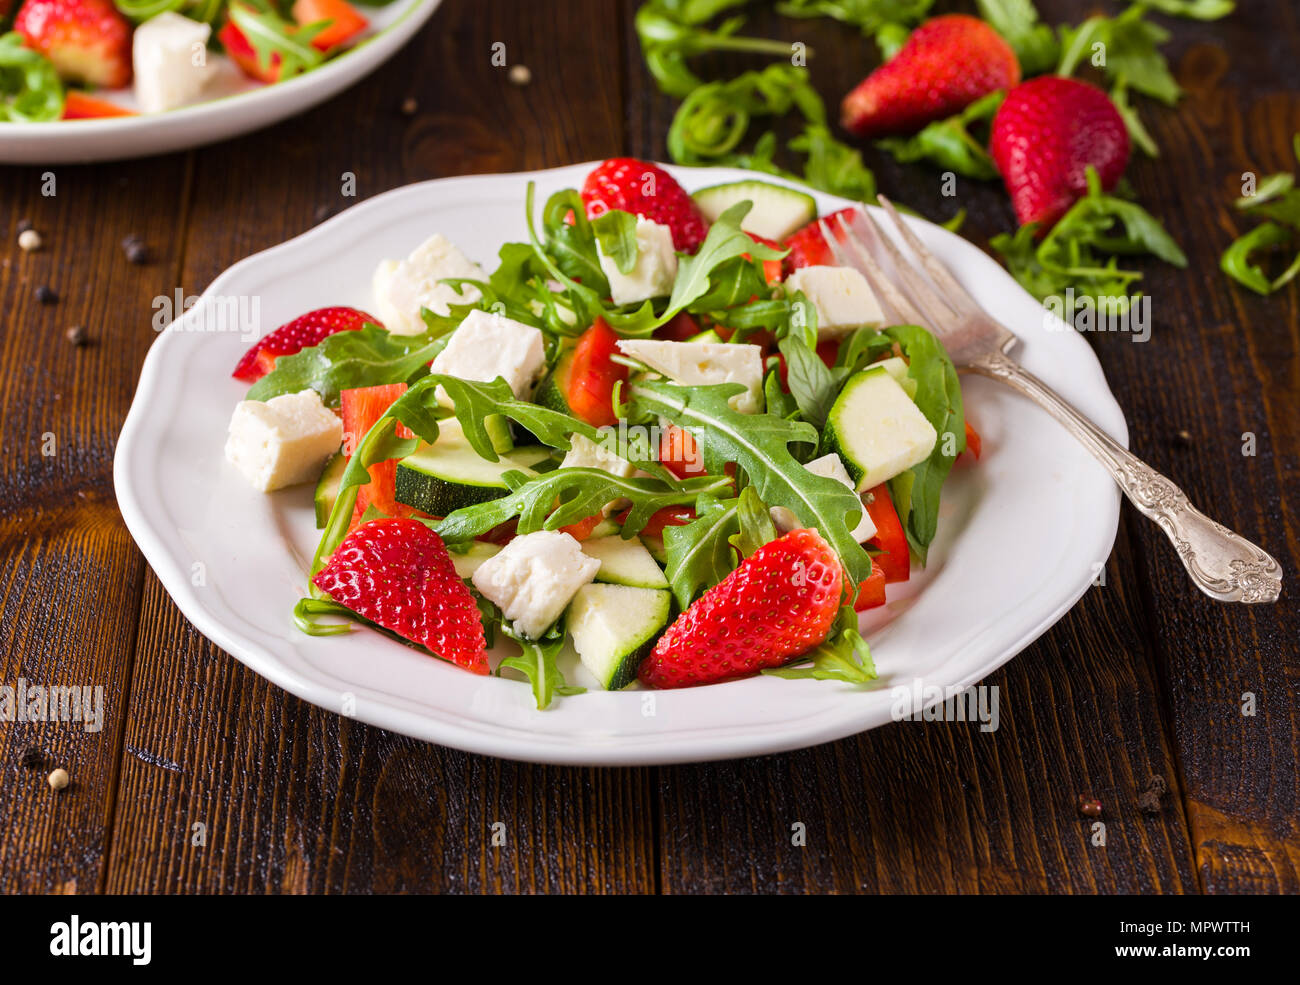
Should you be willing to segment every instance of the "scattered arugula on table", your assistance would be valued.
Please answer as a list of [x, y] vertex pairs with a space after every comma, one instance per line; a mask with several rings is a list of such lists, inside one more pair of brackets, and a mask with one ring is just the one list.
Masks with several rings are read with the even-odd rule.
[[1138, 204], [1103, 192], [1095, 169], [1088, 168], [1088, 192], [1038, 241], [1035, 223], [1020, 228], [1014, 235], [1002, 234], [989, 242], [1004, 258], [1012, 275], [1038, 300], [1074, 298], [1073, 304], [1065, 304], [1064, 317], [1070, 318], [1081, 299], [1090, 298], [1099, 311], [1103, 305], [1118, 314], [1127, 310], [1131, 285], [1143, 277], [1140, 271], [1119, 268], [1118, 255], [1151, 254], [1178, 268], [1187, 267], [1186, 255], [1155, 218]]
[[974, 102], [957, 115], [930, 124], [912, 136], [883, 138], [876, 145], [888, 151], [900, 163], [928, 160], [942, 169], [979, 180], [994, 180], [999, 175], [987, 148], [987, 134], [979, 140], [971, 132], [972, 126], [979, 124], [987, 128], [1006, 96], [1005, 90], [998, 90]]
[[[1295, 174], [1288, 172], [1271, 174], [1258, 181], [1253, 195], [1244, 195], [1234, 203], [1236, 208], [1252, 218], [1263, 220], [1259, 225], [1234, 240], [1220, 258], [1220, 269], [1234, 280], [1261, 295], [1268, 295], [1290, 283], [1300, 272], [1300, 191], [1295, 186]], [[1296, 251], [1290, 263], [1276, 277], [1270, 277], [1257, 261], [1258, 254], [1283, 247]], [[1300, 133], [1293, 136], [1293, 153], [1300, 162]]]

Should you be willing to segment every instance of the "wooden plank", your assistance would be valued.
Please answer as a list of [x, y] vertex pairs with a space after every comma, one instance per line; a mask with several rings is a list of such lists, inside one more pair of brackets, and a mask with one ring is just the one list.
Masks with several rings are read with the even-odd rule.
[[[964, 724], [902, 723], [817, 749], [756, 760], [662, 770], [661, 871], [664, 891], [944, 891], [1177, 892], [1197, 889], [1182, 810], [1172, 801], [1151, 817], [1138, 811], [1137, 800], [1153, 773], [1176, 787], [1176, 770], [1169, 756], [1151, 651], [1145, 641], [1140, 584], [1123, 526], [1105, 587], [1092, 590], [1059, 625], [987, 682], [1002, 689], [1002, 727], [990, 735]], [[962, 232], [978, 243], [1014, 223], [1002, 188], [960, 180], [956, 199], [944, 198], [938, 171], [898, 164], [867, 146], [863, 159], [876, 171], [882, 189], [933, 217], [949, 218], [960, 205], [971, 215]], [[747, 32], [803, 42], [813, 50], [812, 75], [834, 116], [839, 98], [877, 62], [872, 42], [829, 20], [791, 21], [757, 11], [747, 23]], [[661, 159], [673, 102], [654, 94], [629, 31], [629, 153]], [[1076, 801], [1080, 795], [1098, 797], [1106, 807], [1106, 846], [1093, 846], [1091, 820], [1078, 815]], [[727, 77], [762, 60], [722, 57], [698, 63], [704, 78]], [[806, 824], [808, 847], [793, 847], [791, 824]]]
[[[351, 722], [314, 708], [271, 686], [194, 633], [150, 575], [146, 583], [108, 885], [112, 891], [369, 892], [410, 891], [649, 891], [654, 878], [650, 773], [644, 770], [607, 771], [534, 767], [454, 752]], [[569, 4], [564, 19], [542, 5], [447, 2], [419, 38], [370, 81], [295, 122], [201, 153], [183, 282], [195, 291], [239, 257], [310, 227], [318, 209], [353, 204], [338, 197], [342, 172], [355, 173], [359, 199], [411, 181], [456, 173], [531, 169], [613, 154], [621, 147], [619, 64], [582, 56], [619, 32], [618, 12], [597, 1]], [[495, 42], [504, 42], [508, 60], [530, 66], [533, 84], [519, 89], [490, 60]], [[408, 120], [397, 109], [408, 95], [420, 105]], [[205, 846], [193, 845], [196, 823], [204, 824]], [[506, 844], [492, 845], [497, 822]]]
[[[1278, 605], [1250, 608], [1217, 604], [1195, 591], [1165, 538], [1152, 524], [1135, 523], [1165, 699], [1179, 757], [1198, 872], [1206, 892], [1300, 892], [1300, 711], [1294, 698], [1300, 673], [1300, 612], [1294, 602], [1300, 531], [1295, 508], [1300, 496], [1295, 464], [1300, 438], [1295, 402], [1300, 385], [1297, 351], [1300, 296], [1294, 287], [1265, 300], [1237, 287], [1217, 271], [1218, 256], [1236, 234], [1250, 227], [1229, 205], [1242, 191], [1242, 174], [1295, 170], [1290, 136], [1300, 130], [1300, 73], [1293, 56], [1300, 32], [1295, 10], [1287, 5], [1242, 4], [1233, 18], [1214, 25], [1178, 25], [1173, 50], [1177, 77], [1189, 92], [1177, 112], [1153, 110], [1146, 117], [1162, 150], [1161, 163], [1132, 170], [1138, 192], [1187, 250], [1192, 265], [1186, 274], [1153, 265], [1149, 280], [1155, 326], [1150, 344], [1133, 346], [1117, 339], [1100, 350], [1112, 383], [1127, 407], [1136, 452], [1177, 481], [1203, 510], [1274, 552], [1285, 569], [1283, 595]], [[1249, 695], [1254, 695], [1254, 714], [1243, 714]], [[1246, 454], [1250, 434], [1255, 435], [1256, 455]]]
[[[99, 727], [64, 721], [6, 723], [0, 730], [0, 761], [6, 769], [5, 795], [0, 797], [0, 892], [90, 892], [100, 885], [133, 651], [143, 563], [121, 521], [113, 497], [111, 472], [114, 443], [134, 389], [142, 356], [152, 340], [152, 300], [174, 277], [180, 237], [169, 213], [183, 199], [184, 158], [175, 156], [132, 165], [3, 169], [0, 173], [0, 236], [0, 305], [7, 314], [0, 338], [0, 495], [6, 504], [0, 512], [0, 687], [90, 687], [91, 706], [103, 713]], [[118, 242], [132, 232], [151, 245], [155, 258], [149, 266], [131, 266]], [[26, 254], [16, 246], [18, 223], [28, 219], [45, 240], [41, 251]], [[72, 785], [56, 795], [45, 782], [48, 771], [66, 768]], [[66, 327], [85, 325], [90, 344], [77, 348], [65, 336]], [[27, 747], [42, 750], [41, 765], [31, 769], [18, 764]], [[34, 295], [42, 284], [58, 293], [57, 304], [41, 304]]]

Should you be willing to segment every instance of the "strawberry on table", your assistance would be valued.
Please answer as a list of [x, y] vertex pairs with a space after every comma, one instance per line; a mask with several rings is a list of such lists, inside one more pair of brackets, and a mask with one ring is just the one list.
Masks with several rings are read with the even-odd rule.
[[80, 82], [103, 88], [122, 88], [130, 82], [132, 76], [131, 25], [110, 0], [25, 0], [14, 21], [14, 28], [23, 38], [26, 46], [46, 55], [64, 81]]
[[449, 552], [439, 536], [419, 521], [410, 519], [378, 519], [360, 525], [346, 537], [311, 581], [331, 598], [374, 623], [427, 648], [444, 659], [480, 675], [489, 674], [485, 638], [479, 610], [468, 588], [457, 574]]
[[875, 71], [846, 96], [841, 107], [843, 127], [862, 138], [914, 132], [931, 122], [954, 115], [986, 94], [1016, 85], [1021, 80], [1018, 58], [1004, 39], [988, 23], [969, 15], [953, 14], [933, 18], [916, 29], [895, 56]]
[[355, 308], [338, 306], [319, 309], [307, 313], [281, 326], [259, 340], [243, 355], [232, 374], [233, 377], [250, 383], [255, 382], [272, 370], [278, 357], [297, 353], [302, 349], [316, 346], [326, 337], [341, 331], [360, 329], [366, 323], [381, 324], [372, 316]]
[[735, 570], [691, 605], [664, 633], [649, 656], [641, 664], [638, 676], [643, 683], [660, 688], [686, 687], [719, 682], [782, 665], [824, 641], [839, 611], [843, 589], [843, 571], [836, 554], [815, 530], [797, 529], [762, 546]]
[[1085, 82], [1054, 76], [1041, 76], [1015, 87], [1008, 95], [992, 122], [990, 153], [1005, 182], [1020, 224], [1041, 223], [1044, 229], [1056, 223], [1087, 190], [1086, 167], [1095, 167], [1104, 189], [1112, 191], [1126, 167], [1130, 152], [1130, 138], [1120, 113], [1105, 92]]
[[674, 247], [680, 251], [695, 253], [707, 234], [709, 224], [698, 206], [672, 176], [655, 164], [632, 158], [611, 158], [595, 168], [586, 178], [581, 193], [588, 217], [593, 218], [607, 211], [620, 210], [641, 216], [669, 227], [672, 231]]

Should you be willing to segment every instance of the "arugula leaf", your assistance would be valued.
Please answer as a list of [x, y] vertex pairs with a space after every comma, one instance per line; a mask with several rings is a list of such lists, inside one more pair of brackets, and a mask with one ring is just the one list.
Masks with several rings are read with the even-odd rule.
[[720, 501], [710, 495], [701, 495], [696, 505], [697, 518], [686, 525], [669, 525], [664, 528], [663, 539], [666, 555], [665, 573], [680, 608], [686, 609], [699, 593], [720, 583], [739, 563], [731, 540], [739, 531], [739, 500], [735, 498]]
[[1240, 210], [1249, 210], [1276, 199], [1291, 191], [1295, 183], [1294, 174], [1282, 172], [1266, 176], [1257, 183], [1254, 195], [1240, 197], [1234, 202], [1234, 206]]
[[1032, 0], [975, 0], [980, 15], [1003, 37], [1016, 53], [1024, 77], [1044, 73], [1056, 65], [1060, 55], [1060, 45], [1051, 27], [1042, 23]]
[[636, 233], [637, 225], [637, 216], [621, 210], [611, 210], [591, 220], [591, 224], [597, 240], [604, 255], [614, 260], [617, 268], [622, 274], [629, 274], [635, 268], [639, 251]]
[[702, 84], [686, 63], [686, 58], [712, 51], [730, 51], [789, 56], [792, 49], [788, 43], [761, 38], [734, 36], [744, 21], [739, 17], [729, 18], [711, 31], [703, 27], [704, 22], [726, 9], [744, 4], [748, 0], [713, 0], [709, 3], [685, 4], [651, 0], [637, 9], [634, 25], [647, 67], [661, 90], [670, 96], [685, 97]]
[[264, 401], [285, 393], [295, 393], [308, 388], [315, 389], [328, 406], [338, 406], [340, 390], [406, 381], [419, 374], [446, 344], [447, 331], [410, 336], [395, 335], [374, 324], [366, 324], [361, 329], [339, 332], [326, 337], [317, 346], [305, 348], [294, 354], [279, 357], [272, 371], [253, 384], [245, 399]]
[[871, 574], [871, 558], [851, 534], [844, 518], [861, 513], [861, 503], [856, 494], [834, 479], [807, 473], [789, 450], [791, 444], [817, 445], [819, 436], [815, 428], [807, 423], [789, 421], [769, 414], [741, 414], [730, 407], [727, 399], [743, 391], [741, 384], [722, 384], [687, 388], [660, 381], [641, 381], [630, 386], [630, 402], [637, 420], [661, 416], [693, 432], [709, 473], [721, 474], [729, 462], [742, 468], [759, 497], [770, 506], [782, 506], [792, 511], [804, 527], [816, 528], [839, 556], [853, 584], [861, 583]]
[[891, 24], [912, 25], [920, 23], [934, 4], [934, 0], [785, 0], [777, 5], [777, 13], [794, 18], [829, 17], [859, 28], [864, 35], [872, 35], [881, 28]]
[[750, 485], [741, 491], [737, 501], [737, 518], [739, 525], [739, 530], [729, 538], [731, 544], [739, 553], [742, 558], [748, 558], [764, 545], [776, 539], [777, 533], [768, 508]]
[[829, 369], [801, 333], [792, 332], [778, 342], [779, 349], [786, 360], [788, 386], [804, 420], [820, 430], [825, 424], [828, 415], [841, 386], [849, 371], [843, 368]]
[[782, 389], [779, 369], [774, 365], [767, 373], [764, 379], [764, 387], [765, 407], [768, 413], [781, 418], [789, 418], [800, 411], [793, 396]]
[[[992, 238], [990, 245], [1003, 255], [1014, 278], [1039, 300], [1055, 299], [1080, 301], [1090, 297], [1098, 308], [1104, 305], [1118, 314], [1128, 309], [1130, 286], [1142, 277], [1138, 271], [1120, 269], [1114, 255], [1103, 261], [1098, 252], [1130, 254], [1148, 252], [1180, 268], [1187, 265], [1187, 257], [1154, 217], [1136, 204], [1102, 192], [1095, 168], [1088, 168], [1088, 191], [1040, 241], [1036, 241], [1037, 228], [1032, 224], [1022, 227], [1012, 236], [1005, 234]], [[1065, 312], [1067, 319], [1073, 315], [1072, 310]]]
[[878, 675], [867, 643], [858, 630], [857, 614], [851, 606], [843, 606], [827, 640], [813, 650], [784, 667], [764, 670], [762, 674], [789, 679], [839, 680], [857, 684], [865, 684], [876, 680]]
[[1158, 48], [1171, 37], [1166, 29], [1144, 19], [1147, 9], [1143, 3], [1136, 3], [1115, 18], [1093, 16], [1076, 27], [1063, 26], [1061, 30], [1062, 52], [1057, 75], [1072, 76], [1082, 61], [1104, 56], [1104, 64], [1097, 65], [1109, 82], [1122, 81], [1132, 89], [1171, 105], [1177, 102], [1182, 92]]
[[1129, 100], [1126, 80], [1121, 77], [1116, 83], [1110, 94], [1112, 101], [1124, 122], [1132, 142], [1149, 157], [1154, 158], [1159, 157], [1159, 151], [1154, 139], [1143, 123], [1140, 116]]
[[1005, 90], [1000, 90], [975, 101], [959, 114], [930, 124], [911, 137], [891, 137], [876, 141], [878, 146], [888, 151], [900, 163], [929, 160], [941, 168], [972, 178], [986, 180], [997, 178], [998, 172], [986, 148], [986, 142], [975, 138], [969, 130], [973, 124], [990, 122], [1005, 98]]
[[1219, 268], [1234, 280], [1261, 295], [1268, 295], [1283, 286], [1295, 277], [1300, 261], [1300, 254], [1288, 270], [1275, 280], [1269, 278], [1258, 263], [1252, 261], [1255, 254], [1273, 247], [1291, 244], [1294, 238], [1292, 231], [1272, 221], [1266, 221], [1235, 240], [1222, 255]]
[[0, 34], [0, 121], [27, 122], [46, 122], [61, 119], [64, 107], [64, 87], [52, 63], [42, 54], [24, 46], [23, 36], [16, 32]]
[[694, 302], [706, 297], [710, 291], [712, 275], [728, 261], [749, 253], [753, 263], [783, 258], [787, 251], [782, 249], [774, 249], [754, 240], [741, 229], [741, 223], [753, 205], [748, 201], [741, 201], [726, 209], [711, 225], [704, 241], [695, 255], [681, 258], [667, 309], [657, 320], [656, 327], [665, 324]]
[[281, 81], [314, 69], [324, 62], [325, 55], [311, 44], [312, 40], [329, 26], [330, 21], [324, 20], [301, 26], [286, 20], [265, 0], [241, 0], [228, 6], [227, 15], [245, 36], [255, 52], [258, 63], [262, 69], [269, 69], [278, 55], [278, 79]]
[[914, 401], [940, 436], [929, 458], [909, 470], [908, 478], [891, 480], [890, 484], [909, 544], [924, 564], [937, 529], [939, 504], [942, 487], [957, 456], [965, 450], [966, 442], [962, 392], [956, 371], [944, 348], [932, 334], [918, 325], [888, 327], [883, 333], [900, 346], [908, 360], [908, 375], [917, 385]]
[[718, 476], [703, 476], [671, 484], [656, 478], [624, 478], [599, 469], [581, 468], [562, 468], [529, 479], [517, 471], [506, 472], [505, 478], [512, 490], [507, 496], [454, 511], [432, 528], [449, 543], [472, 539], [515, 517], [519, 517], [518, 532], [522, 534], [543, 530], [553, 530], [597, 514], [611, 501], [627, 498], [633, 503], [621, 529], [625, 540], [640, 532], [656, 510], [669, 506], [693, 504], [702, 493], [716, 494], [728, 488], [731, 480]]
[[[609, 293], [608, 282], [600, 265], [596, 245], [596, 238], [579, 193], [573, 189], [564, 189], [551, 195], [544, 206], [542, 221], [545, 245], [545, 257], [565, 276], [585, 285], [587, 293], [596, 301]], [[528, 212], [531, 218], [532, 210], [530, 197]]]
[[578, 686], [568, 685], [556, 662], [556, 658], [563, 648], [565, 638], [564, 632], [557, 627], [553, 627], [541, 640], [532, 640], [518, 633], [508, 621], [502, 619], [499, 623], [502, 633], [517, 642], [524, 651], [522, 655], [509, 657], [502, 660], [496, 672], [498, 677], [505, 668], [518, 671], [526, 676], [530, 683], [538, 709], [543, 710], [549, 707], [555, 695], [567, 696], [585, 693], [586, 689]]
[[1233, 12], [1236, 6], [1233, 0], [1143, 0], [1147, 5], [1167, 15], [1208, 21], [1222, 18]]

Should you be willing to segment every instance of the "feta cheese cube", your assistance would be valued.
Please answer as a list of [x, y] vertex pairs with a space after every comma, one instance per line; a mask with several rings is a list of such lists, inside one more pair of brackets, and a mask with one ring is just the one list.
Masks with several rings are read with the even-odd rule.
[[416, 249], [407, 259], [399, 261], [387, 260], [381, 262], [374, 275], [373, 290], [380, 318], [387, 329], [394, 334], [409, 335], [424, 333], [426, 327], [421, 317], [421, 308], [427, 308], [439, 315], [447, 315], [451, 304], [475, 303], [482, 297], [478, 289], [470, 286], [459, 292], [449, 285], [438, 283], [445, 278], [487, 279], [484, 271], [441, 234], [435, 234]]
[[485, 561], [472, 575], [471, 582], [481, 594], [497, 605], [520, 633], [532, 639], [540, 638], [563, 612], [569, 602], [581, 587], [592, 582], [600, 568], [602, 562], [584, 554], [577, 540], [567, 533], [556, 531], [539, 531], [514, 538], [499, 553]]
[[671, 229], [667, 226], [638, 216], [636, 226], [636, 236], [638, 252], [634, 267], [627, 275], [620, 271], [614, 259], [605, 255], [597, 242], [600, 265], [610, 284], [611, 297], [616, 305], [638, 303], [652, 298], [670, 296], [677, 273], [678, 261], [674, 248]]
[[268, 491], [316, 479], [329, 456], [338, 450], [343, 436], [342, 424], [338, 416], [326, 407], [315, 390], [308, 389], [297, 393], [280, 395], [264, 402], [246, 400], [238, 404], [231, 419], [225, 453], [227, 460], [259, 490]]
[[570, 438], [570, 449], [561, 463], [561, 468], [578, 467], [600, 469], [617, 476], [626, 478], [632, 476], [635, 470], [634, 466], [607, 448], [605, 444], [596, 442], [580, 434], [572, 434]]
[[132, 54], [135, 94], [142, 112], [151, 113], [174, 109], [196, 101], [218, 71], [218, 65], [209, 57], [206, 46], [211, 30], [211, 25], [191, 20], [171, 10], [150, 18], [136, 27], [133, 37]]
[[[498, 314], [477, 309], [470, 312], [452, 334], [446, 346], [434, 359], [431, 365], [431, 373], [449, 375], [472, 381], [489, 382], [500, 376], [506, 380], [515, 396], [524, 399], [528, 397], [535, 382], [545, 367], [545, 350], [543, 333], [539, 329]], [[438, 391], [439, 400], [449, 406], [450, 402], [441, 386]]]
[[884, 319], [882, 310], [865, 277], [854, 268], [829, 266], [810, 266], [797, 269], [785, 281], [787, 296], [792, 297], [801, 290], [816, 311], [819, 337], [838, 337], [864, 325], [880, 325]]
[[616, 343], [623, 353], [643, 363], [677, 383], [690, 386], [736, 382], [746, 386], [746, 392], [735, 395], [729, 401], [731, 408], [744, 413], [758, 413], [762, 406], [763, 361], [761, 347], [752, 344], [662, 341], [658, 340], [628, 339]]
[[[831, 453], [804, 464], [805, 469], [813, 474], [834, 479], [849, 489], [856, 492], [855, 485], [838, 454]], [[877, 530], [864, 506], [858, 524], [852, 531], [852, 535], [860, 544], [875, 536]], [[784, 507], [772, 507], [771, 512], [774, 524], [784, 532], [797, 528], [800, 524], [794, 514]]]

